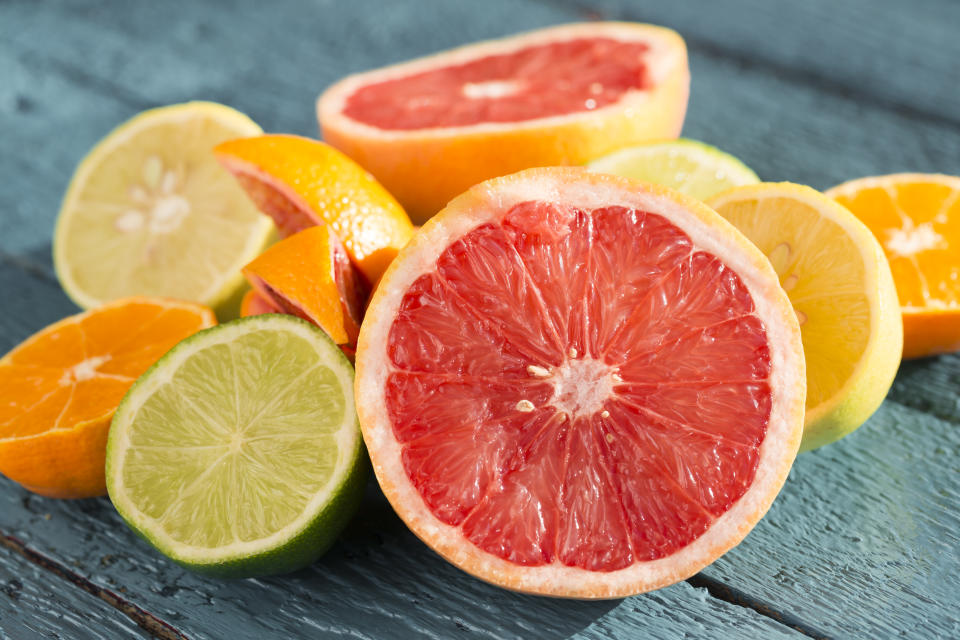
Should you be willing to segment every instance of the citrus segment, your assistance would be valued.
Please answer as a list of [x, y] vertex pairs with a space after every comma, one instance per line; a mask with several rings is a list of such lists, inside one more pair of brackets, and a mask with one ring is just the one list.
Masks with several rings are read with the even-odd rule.
[[592, 161], [587, 165], [591, 170], [613, 174], [663, 185], [699, 199], [704, 200], [734, 186], [757, 183], [759, 179], [753, 171], [736, 158], [714, 147], [692, 140], [680, 139], [674, 141], [651, 143], [626, 148]]
[[82, 160], [74, 175], [61, 206], [54, 238], [54, 258], [57, 274], [66, 292], [79, 305], [88, 309], [110, 300], [133, 295], [156, 295], [196, 301], [216, 307], [217, 313], [232, 314], [244, 281], [238, 270], [268, 244], [272, 225], [260, 216], [226, 172], [218, 166], [210, 150], [214, 144], [237, 136], [258, 134], [261, 129], [244, 115], [220, 104], [194, 102], [146, 111], [115, 129]]
[[402, 203], [415, 221], [422, 222], [444, 206], [449, 199], [478, 182], [529, 167], [584, 163], [619, 148], [644, 141], [675, 138], [681, 129], [690, 87], [685, 44], [675, 32], [651, 25], [595, 22], [559, 26], [468, 46], [346, 78], [324, 92], [318, 102], [318, 116], [324, 139], [366, 168]]
[[903, 356], [907, 359], [960, 350], [960, 258], [960, 177], [924, 174], [896, 174], [852, 180], [825, 192], [854, 213], [876, 236], [889, 260], [903, 316], [904, 340]]
[[369, 306], [358, 344], [356, 392], [362, 428], [380, 485], [398, 513], [422, 539], [456, 565], [488, 581], [523, 591], [579, 597], [615, 597], [655, 588], [692, 574], [741, 539], [774, 499], [796, 452], [803, 420], [803, 365], [797, 322], [769, 264], [742, 236], [697, 201], [644, 184], [576, 169], [534, 169], [476, 186], [425, 225], [384, 276]]
[[265, 135], [223, 142], [214, 150], [220, 161], [236, 178], [260, 210], [273, 219], [282, 234], [287, 236], [317, 224], [329, 225], [343, 243], [348, 255], [370, 284], [375, 284], [392, 259], [413, 233], [413, 227], [407, 215], [394, 198], [361, 167], [332, 147], [316, 140], [290, 135]]
[[259, 299], [264, 301], [265, 305], [302, 318], [319, 326], [339, 345], [354, 347], [367, 294], [363, 277], [350, 262], [342, 244], [327, 224], [308, 228], [273, 245], [243, 269]]
[[42, 495], [66, 498], [91, 497], [105, 493], [103, 469], [107, 433], [112, 414], [135, 379], [180, 340], [216, 322], [212, 312], [201, 305], [164, 299], [132, 298], [113, 302], [98, 309], [61, 320], [34, 335], [0, 360], [0, 473]]
[[255, 290], [251, 289], [244, 296], [241, 302], [240, 316], [245, 317], [253, 315], [259, 315], [267, 313], [280, 313], [283, 311], [278, 308], [268, 299], [258, 294]]
[[[486, 122], [516, 122], [603, 108], [618, 101], [625, 92], [648, 89], [650, 82], [644, 59], [651, 48], [646, 42], [625, 42], [606, 37], [584, 37], [566, 41], [532, 45], [504, 54], [491, 55], [466, 62], [371, 84], [361, 88], [347, 98], [344, 114], [352, 119], [387, 130], [402, 130], [466, 126]], [[542, 96], [550, 94], [551, 98], [546, 102]]]
[[189, 568], [209, 574], [242, 577], [288, 572], [312, 562], [331, 544], [359, 504], [366, 476], [362, 445], [352, 401], [352, 368], [343, 355], [320, 330], [301, 320], [284, 315], [261, 315], [225, 324], [182, 341], [132, 386], [119, 408], [110, 431], [106, 468], [110, 498], [126, 521], [166, 555]]
[[900, 362], [902, 331], [894, 285], [883, 251], [865, 226], [847, 211], [811, 188], [787, 183], [766, 183], [735, 188], [710, 200], [708, 204], [738, 228], [767, 255], [793, 305], [800, 324], [807, 367], [806, 422], [801, 450], [808, 450], [833, 441], [856, 429], [878, 408], [893, 380]]

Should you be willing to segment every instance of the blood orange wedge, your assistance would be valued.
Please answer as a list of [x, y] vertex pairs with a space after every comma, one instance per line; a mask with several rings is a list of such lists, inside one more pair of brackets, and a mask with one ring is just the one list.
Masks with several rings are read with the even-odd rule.
[[269, 313], [269, 307], [300, 317], [320, 327], [352, 356], [368, 291], [361, 275], [352, 265], [341, 242], [327, 224], [308, 228], [273, 245], [242, 270], [259, 298], [267, 306], [258, 313]]
[[791, 306], [766, 258], [736, 230], [700, 202], [660, 187], [572, 168], [532, 169], [475, 186], [424, 226], [386, 272], [368, 308], [358, 344], [356, 395], [362, 430], [381, 488], [412, 531], [448, 560], [477, 577], [518, 591], [586, 598], [620, 597], [660, 587], [690, 576], [739, 542], [766, 511], [784, 482], [799, 445], [803, 423], [805, 376], [799, 328]]
[[213, 149], [221, 164], [231, 172], [260, 210], [272, 218], [283, 237], [315, 225], [329, 225], [343, 242], [348, 255], [370, 284], [375, 284], [397, 252], [411, 238], [413, 228], [408, 216], [394, 198], [362, 168], [338, 151], [319, 141], [293, 135], [264, 135], [231, 140], [220, 144]]
[[318, 116], [324, 139], [364, 166], [402, 203], [415, 222], [422, 222], [467, 188], [483, 180], [531, 167], [583, 163], [620, 148], [651, 140], [675, 138], [682, 128], [689, 90], [689, 74], [685, 44], [680, 36], [671, 30], [644, 24], [591, 22], [554, 27], [498, 40], [478, 43], [409, 62], [348, 77], [327, 90], [318, 100]]

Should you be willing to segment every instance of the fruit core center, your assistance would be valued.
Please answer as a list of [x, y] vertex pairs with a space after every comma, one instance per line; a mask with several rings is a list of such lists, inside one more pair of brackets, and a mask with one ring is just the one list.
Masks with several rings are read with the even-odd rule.
[[576, 359], [570, 358], [552, 370], [549, 380], [555, 388], [549, 404], [574, 419], [581, 416], [588, 416], [602, 410], [604, 403], [612, 395], [616, 372], [602, 361], [591, 358]]
[[501, 98], [518, 93], [522, 88], [522, 83], [517, 81], [505, 80], [492, 80], [484, 82], [468, 82], [463, 85], [461, 91], [466, 98], [473, 99], [492, 99]]
[[67, 386], [90, 379], [97, 375], [97, 368], [111, 359], [109, 355], [94, 356], [84, 360], [65, 371], [59, 382], [61, 386]]
[[165, 234], [174, 232], [179, 228], [191, 210], [190, 202], [176, 191], [183, 187], [181, 173], [165, 166], [159, 156], [149, 156], [144, 162], [141, 172], [141, 183], [132, 185], [128, 194], [133, 206], [123, 211], [114, 219], [114, 226], [117, 231], [124, 234], [145, 230], [152, 234]]
[[909, 257], [917, 253], [931, 249], [941, 249], [946, 248], [943, 237], [934, 230], [931, 223], [922, 223], [922, 224], [889, 231], [886, 246], [888, 250], [900, 256]]

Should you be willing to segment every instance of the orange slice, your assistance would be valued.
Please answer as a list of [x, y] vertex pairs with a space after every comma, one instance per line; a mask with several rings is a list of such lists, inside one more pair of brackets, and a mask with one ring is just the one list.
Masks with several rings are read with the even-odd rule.
[[615, 150], [643, 142], [677, 137], [682, 127], [690, 88], [686, 46], [680, 35], [668, 29], [644, 24], [594, 22], [553, 27], [494, 41], [482, 42], [385, 68], [348, 77], [328, 89], [318, 100], [318, 116], [323, 138], [368, 169], [403, 205], [418, 223], [442, 209], [449, 199], [480, 181], [531, 167], [584, 163]]
[[532, 169], [475, 186], [426, 224], [388, 269], [369, 305], [358, 343], [355, 394], [363, 434], [380, 485], [398, 514], [419, 537], [456, 566], [489, 582], [525, 592], [580, 598], [619, 598], [667, 585], [692, 575], [737, 544], [766, 512], [786, 478], [799, 446], [804, 419], [805, 377], [800, 332], [795, 313], [768, 260], [741, 233], [700, 202], [660, 187], [572, 168]]
[[104, 469], [106, 440], [110, 422], [119, 403], [136, 378], [180, 340], [216, 323], [213, 312], [203, 305], [166, 299], [137, 297], [115, 301], [97, 309], [66, 318], [33, 335], [0, 360], [0, 472], [30, 490], [49, 497], [80, 498], [106, 494]]
[[258, 296], [269, 308], [257, 311], [263, 313], [276, 310], [300, 317], [320, 327], [339, 345], [352, 354], [356, 341], [367, 293], [362, 277], [349, 261], [345, 249], [330, 227], [322, 225], [307, 228], [275, 244], [244, 268], [243, 272]]
[[287, 236], [317, 224], [328, 224], [342, 241], [348, 255], [370, 284], [375, 284], [392, 259], [413, 233], [413, 227], [407, 215], [393, 197], [362, 168], [338, 151], [319, 141], [291, 135], [266, 135], [226, 141], [213, 149], [222, 165], [231, 171], [261, 211], [272, 218], [283, 236]]
[[915, 358], [960, 350], [960, 177], [926, 174], [896, 174], [852, 180], [825, 192], [853, 212], [874, 234], [882, 245], [891, 267], [903, 316], [904, 341], [903, 358]]

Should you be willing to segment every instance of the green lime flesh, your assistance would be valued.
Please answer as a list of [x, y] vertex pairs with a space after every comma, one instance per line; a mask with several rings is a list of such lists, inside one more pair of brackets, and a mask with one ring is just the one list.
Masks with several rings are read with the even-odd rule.
[[703, 200], [732, 187], [760, 182], [757, 174], [735, 157], [716, 148], [694, 140], [680, 139], [674, 141], [646, 144], [623, 149], [590, 162], [587, 166], [592, 171], [613, 174], [662, 185], [698, 199]]
[[227, 577], [248, 577], [285, 573], [311, 564], [331, 545], [359, 506], [369, 470], [352, 397], [353, 368], [340, 350], [319, 328], [291, 316], [269, 314], [240, 319], [200, 332], [178, 344], [133, 385], [115, 413], [108, 440], [106, 473], [109, 495], [119, 513], [133, 529], [171, 559], [198, 572]]

